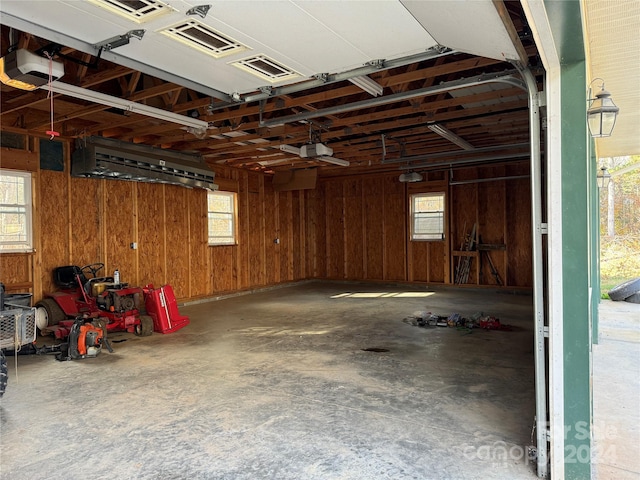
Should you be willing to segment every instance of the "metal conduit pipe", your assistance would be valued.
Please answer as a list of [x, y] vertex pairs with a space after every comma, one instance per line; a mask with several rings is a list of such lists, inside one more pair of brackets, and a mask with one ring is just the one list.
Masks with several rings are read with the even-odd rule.
[[507, 176], [488, 178], [483, 178], [471, 180], [457, 181], [449, 181], [449, 185], [453, 186], [457, 185], [461, 185], [481, 183], [497, 181], [510, 180], [529, 178], [531, 175], [519, 175], [515, 176]]
[[483, 163], [491, 163], [508, 160], [525, 159], [529, 158], [530, 152], [513, 153], [500, 155], [490, 155], [479, 157], [466, 159], [452, 160], [435, 163], [427, 163], [408, 165], [399, 167], [399, 170], [431, 169], [443, 167], [447, 168], [456, 166]]
[[463, 151], [458, 150], [428, 154], [409, 156], [382, 160], [380, 164], [404, 163], [431, 159], [457, 155], [462, 154], [469, 156], [478, 153], [485, 153], [495, 151], [500, 151], [510, 149], [523, 149], [529, 147], [529, 143], [517, 143], [519, 144], [502, 145], [474, 148], [473, 150]]
[[516, 75], [518, 70], [506, 70], [501, 72], [481, 75], [475, 77], [445, 82], [439, 85], [365, 100], [309, 112], [275, 118], [265, 121], [260, 121], [260, 127], [272, 127], [309, 119], [338, 114], [359, 109], [374, 107], [411, 99], [423, 96], [432, 95], [458, 89], [490, 83], [502, 82], [512, 84], [515, 82], [523, 84]]

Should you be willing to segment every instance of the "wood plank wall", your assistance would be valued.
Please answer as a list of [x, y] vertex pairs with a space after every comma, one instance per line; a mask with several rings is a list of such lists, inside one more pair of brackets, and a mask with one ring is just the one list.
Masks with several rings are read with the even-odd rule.
[[[175, 186], [107, 180], [74, 178], [69, 175], [69, 149], [67, 145], [64, 172], [41, 170], [34, 171], [36, 252], [32, 254], [0, 254], [0, 279], [13, 291], [31, 291], [37, 301], [45, 292], [54, 290], [51, 271], [58, 265], [104, 262], [107, 275], [119, 268], [123, 281], [136, 285], [171, 283], [179, 300], [202, 298], [311, 278], [436, 283], [452, 283], [455, 260], [452, 255], [475, 222], [484, 243], [505, 244], [505, 249], [489, 253], [506, 287], [531, 287], [531, 234], [529, 182], [527, 178], [450, 186], [447, 172], [430, 173], [425, 181], [413, 184], [399, 183], [397, 174], [321, 179], [314, 190], [276, 192], [269, 176], [244, 170], [216, 168], [216, 178], [223, 190], [238, 192], [238, 244], [233, 246], [207, 246], [206, 191]], [[439, 191], [447, 193], [446, 239], [438, 242], [410, 242], [408, 219], [409, 197], [412, 193]], [[454, 181], [526, 175], [527, 166], [478, 167], [455, 171]], [[495, 280], [484, 261], [479, 273], [477, 261], [471, 265], [470, 284], [495, 285]]]
[[[528, 178], [501, 179], [505, 177], [519, 177], [528, 175], [528, 166], [523, 164], [514, 166], [471, 168], [455, 170], [454, 181], [469, 182], [461, 185], [449, 185], [449, 172], [430, 172], [422, 182], [406, 184], [398, 181], [398, 173], [375, 176], [333, 178], [321, 181], [313, 202], [309, 203], [310, 210], [315, 211], [315, 226], [324, 225], [324, 236], [314, 230], [316, 237], [307, 239], [319, 260], [327, 265], [325, 277], [320, 270], [316, 275], [321, 278], [352, 280], [400, 281], [445, 284], [453, 283], [456, 260], [452, 252], [460, 249], [465, 234], [469, 235], [475, 222], [479, 238], [485, 244], [502, 245], [504, 249], [488, 251], [505, 287], [532, 287], [530, 190]], [[447, 199], [444, 241], [411, 242], [408, 222], [410, 194], [444, 191]], [[468, 285], [497, 286], [484, 254], [477, 254], [472, 261]]]

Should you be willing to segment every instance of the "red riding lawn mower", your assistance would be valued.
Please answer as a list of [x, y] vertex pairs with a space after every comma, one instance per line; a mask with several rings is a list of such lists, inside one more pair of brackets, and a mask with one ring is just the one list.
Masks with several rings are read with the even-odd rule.
[[52, 335], [59, 339], [66, 339], [72, 332], [77, 318], [93, 319], [97, 329], [103, 328], [105, 337], [108, 332], [125, 331], [141, 336], [151, 335], [154, 329], [154, 319], [146, 314], [144, 293], [141, 287], [131, 287], [125, 283], [115, 283], [113, 277], [98, 277], [98, 272], [105, 267], [103, 263], [94, 263], [83, 267], [73, 266], [64, 266], [53, 269], [54, 282], [59, 290], [49, 294], [36, 304], [36, 325], [43, 335]]

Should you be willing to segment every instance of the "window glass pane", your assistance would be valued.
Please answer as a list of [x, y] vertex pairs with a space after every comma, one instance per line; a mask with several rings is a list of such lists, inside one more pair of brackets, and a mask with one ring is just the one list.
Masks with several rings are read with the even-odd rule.
[[437, 193], [435, 194], [423, 194], [413, 195], [411, 199], [412, 203], [411, 207], [411, 236], [412, 240], [444, 240], [444, 193]]
[[31, 174], [22, 172], [15, 172], [3, 170], [0, 174], [0, 251], [7, 252], [12, 251], [17, 252], [32, 251], [31, 225]]
[[235, 209], [235, 193], [227, 192], [208, 192], [208, 243], [212, 245], [236, 244], [235, 231], [236, 216]]
[[227, 195], [219, 194], [209, 194], [208, 199], [209, 199], [209, 203], [208, 207], [209, 211], [224, 212], [233, 212], [232, 203], [232, 197]]

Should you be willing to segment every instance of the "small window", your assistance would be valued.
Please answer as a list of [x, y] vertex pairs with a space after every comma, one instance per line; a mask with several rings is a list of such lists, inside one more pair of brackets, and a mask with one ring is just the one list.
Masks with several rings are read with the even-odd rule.
[[410, 208], [411, 220], [411, 239], [415, 241], [426, 240], [444, 240], [444, 201], [445, 197], [444, 193], [428, 193], [426, 194], [416, 194], [411, 196], [411, 204]]
[[236, 210], [236, 194], [231, 192], [221, 192], [217, 191], [208, 193], [208, 241], [209, 245], [229, 245], [236, 244], [236, 225], [237, 221]]
[[0, 252], [29, 252], [33, 251], [32, 238], [32, 206], [31, 183], [31, 174], [26, 172], [17, 172], [6, 170], [0, 170]]

